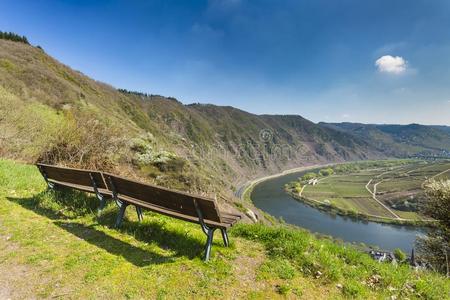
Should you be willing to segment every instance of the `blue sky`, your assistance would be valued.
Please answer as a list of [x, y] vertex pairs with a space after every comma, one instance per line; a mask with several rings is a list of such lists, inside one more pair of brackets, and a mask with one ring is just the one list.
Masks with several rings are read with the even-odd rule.
[[0, 30], [16, 32], [27, 36], [31, 42], [42, 46], [50, 55], [93, 78], [122, 88], [175, 97], [184, 103], [200, 102], [234, 106], [257, 114], [299, 114], [313, 121], [349, 121], [369, 123], [397, 123], [450, 124], [450, 1], [430, 0], [369, 0], [310, 0], [284, 1], [280, 0], [138, 1], [38, 1], [0, 0]]

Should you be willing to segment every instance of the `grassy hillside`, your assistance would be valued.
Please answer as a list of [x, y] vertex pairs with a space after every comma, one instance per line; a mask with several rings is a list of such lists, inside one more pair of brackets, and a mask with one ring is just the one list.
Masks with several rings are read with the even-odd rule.
[[138, 223], [134, 214], [130, 212], [121, 230], [115, 230], [111, 226], [118, 209], [110, 204], [100, 219], [95, 215], [97, 201], [94, 197], [70, 191], [46, 191], [44, 181], [35, 167], [6, 160], [0, 160], [0, 270], [8, 270], [0, 273], [0, 299], [51, 298], [90, 299], [95, 298], [122, 299], [223, 298], [275, 299], [279, 298], [328, 299], [354, 298], [359, 299], [450, 299], [450, 281], [432, 272], [412, 271], [408, 266], [379, 263], [348, 245], [342, 245], [330, 240], [320, 239], [303, 230], [283, 226], [273, 227], [241, 224], [233, 228], [230, 234], [231, 248], [223, 247], [219, 235], [215, 238], [211, 262], [203, 263], [201, 259], [205, 237], [198, 226], [145, 211], [143, 223]]
[[321, 127], [298, 116], [257, 116], [234, 108], [200, 104], [184, 105], [175, 99], [160, 96], [125, 92], [91, 79], [79, 72], [71, 69], [47, 55], [42, 49], [22, 43], [0, 39], [0, 156], [32, 162], [41, 161], [72, 166], [91, 167], [123, 173], [170, 187], [222, 196], [229, 198], [234, 187], [252, 177], [275, 172], [291, 167], [322, 162], [365, 159], [384, 155], [371, 149], [367, 143], [349, 134]]
[[446, 126], [426, 126], [417, 124], [401, 125], [381, 125], [353, 123], [320, 123], [320, 125], [326, 128], [330, 128], [354, 135], [365, 140], [374, 148], [390, 156], [404, 156], [425, 155], [450, 156], [450, 127]]

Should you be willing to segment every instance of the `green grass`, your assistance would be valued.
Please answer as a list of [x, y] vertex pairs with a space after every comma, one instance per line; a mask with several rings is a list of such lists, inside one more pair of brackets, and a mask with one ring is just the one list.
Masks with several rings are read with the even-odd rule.
[[[135, 299], [210, 298], [249, 298], [253, 299], [292, 298], [316, 299], [363, 298], [384, 299], [394, 295], [400, 298], [442, 299], [449, 296], [450, 286], [448, 280], [431, 272], [414, 272], [404, 265], [397, 266], [377, 263], [368, 256], [348, 246], [337, 244], [329, 240], [319, 239], [306, 231], [285, 226], [269, 227], [261, 224], [253, 225], [239, 224], [230, 232], [231, 248], [224, 248], [219, 236], [215, 238], [211, 262], [204, 263], [201, 258], [205, 237], [197, 225], [146, 212], [143, 223], [138, 223], [131, 208], [122, 229], [116, 230], [112, 226], [117, 210], [111, 203], [100, 217], [96, 217], [97, 200], [82, 193], [65, 190], [47, 191], [44, 182], [35, 167], [0, 159], [0, 269], [9, 271], [0, 273], [0, 298], [56, 298], [89, 299], [101, 298], [116, 299], [128, 298]], [[380, 275], [382, 279], [379, 284], [372, 287], [366, 284], [372, 275]]]
[[450, 164], [449, 166], [449, 170], [443, 173], [438, 176], [435, 177], [436, 180], [446, 180], [450, 179]]
[[377, 171], [363, 171], [365, 172], [329, 176], [329, 177], [322, 179], [316, 186], [307, 185], [303, 191], [302, 196], [319, 201], [323, 203], [328, 202], [333, 204], [340, 209], [349, 210], [354, 210], [361, 213], [385, 217], [389, 217], [393, 216], [377, 203], [372, 200], [370, 193], [366, 190], [365, 186], [370, 179], [377, 175]]
[[446, 170], [450, 169], [450, 162], [446, 161], [432, 162], [413, 160], [400, 160], [398, 161], [383, 161], [368, 163], [367, 162], [342, 164], [335, 168], [344, 170], [339, 174], [322, 178], [316, 186], [306, 185], [301, 197], [318, 201], [322, 204], [328, 204], [342, 211], [351, 211], [365, 215], [380, 216], [382, 222], [389, 221], [383, 218], [393, 218], [392, 214], [376, 201], [372, 199], [372, 195], [366, 190], [365, 186], [370, 181], [369, 188], [372, 192], [377, 183], [376, 197], [395, 212], [401, 218], [409, 220], [413, 223], [426, 218], [418, 214], [416, 202], [426, 198], [422, 189], [424, 181], [442, 172], [445, 172], [435, 178], [440, 179], [448, 179]]

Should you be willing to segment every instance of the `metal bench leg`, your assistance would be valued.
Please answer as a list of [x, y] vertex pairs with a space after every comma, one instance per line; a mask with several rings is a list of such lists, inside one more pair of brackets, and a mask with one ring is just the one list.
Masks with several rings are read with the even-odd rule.
[[202, 230], [207, 236], [207, 241], [205, 247], [205, 252], [204, 261], [206, 262], [209, 260], [210, 256], [214, 233], [217, 228], [207, 226], [204, 221], [202, 212], [196, 201], [194, 199], [194, 204], [199, 220]]
[[98, 218], [101, 214], [106, 205], [106, 199], [102, 196], [100, 197], [98, 197], [100, 203], [98, 209], [97, 214]]
[[139, 222], [142, 222], [143, 220], [143, 215], [142, 208], [137, 206], [136, 205], [136, 210]]
[[229, 241], [227, 232], [228, 231], [224, 228], [219, 229], [221, 230], [223, 240], [225, 247], [229, 247]]
[[205, 253], [204, 260], [205, 262], [209, 260], [210, 256], [211, 249], [212, 245], [214, 232], [216, 229], [217, 228], [209, 228], [207, 232], [207, 240], [205, 248]]
[[126, 209], [128, 205], [129, 204], [123, 203], [122, 204], [120, 208], [119, 213], [116, 220], [115, 227], [118, 228], [121, 226], [124, 216]]
[[118, 200], [119, 199], [114, 199], [114, 201], [117, 207], [120, 208], [121, 208], [122, 204], [122, 201]]
[[104, 208], [105, 208], [106, 204], [106, 200], [104, 196], [100, 194], [97, 194], [97, 198], [100, 203], [97, 210], [97, 217], [100, 217]]

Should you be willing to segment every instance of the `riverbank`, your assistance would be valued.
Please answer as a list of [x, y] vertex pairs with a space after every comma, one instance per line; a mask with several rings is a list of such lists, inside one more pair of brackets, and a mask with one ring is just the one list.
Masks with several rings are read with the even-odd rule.
[[328, 164], [305, 166], [286, 170], [280, 173], [275, 174], [262, 177], [249, 181], [239, 187], [236, 191], [235, 196], [239, 198], [244, 201], [251, 202], [250, 196], [253, 189], [256, 185], [264, 181], [293, 173], [307, 171], [334, 165], [341, 164], [339, 163], [328, 163]]
[[312, 207], [328, 213], [342, 216], [351, 218], [356, 220], [369, 221], [373, 222], [390, 224], [423, 227], [430, 227], [434, 226], [435, 222], [433, 221], [422, 220], [402, 219], [397, 219], [379, 216], [361, 213], [342, 209], [338, 207], [334, 206], [312, 199], [302, 196], [297, 195], [293, 192], [285, 188], [285, 192], [289, 194], [293, 198]]
[[[348, 210], [344, 209], [302, 196], [296, 194], [289, 190], [285, 189], [286, 193], [296, 200], [306, 204], [316, 209], [323, 211], [332, 215], [338, 215], [351, 218], [356, 220], [388, 224], [413, 226], [418, 227], [430, 227], [434, 226], [435, 222], [430, 220], [423, 220], [400, 218], [392, 218]], [[294, 173], [314, 170], [341, 164], [351, 163], [353, 162], [344, 162], [342, 163], [334, 163], [322, 164], [300, 167], [291, 169], [272, 175], [262, 177], [248, 182], [240, 187], [236, 192], [236, 196], [248, 203], [253, 203], [251, 196], [252, 192], [256, 185], [262, 182], [279, 177]], [[268, 219], [273, 223], [273, 218], [269, 217]]]

